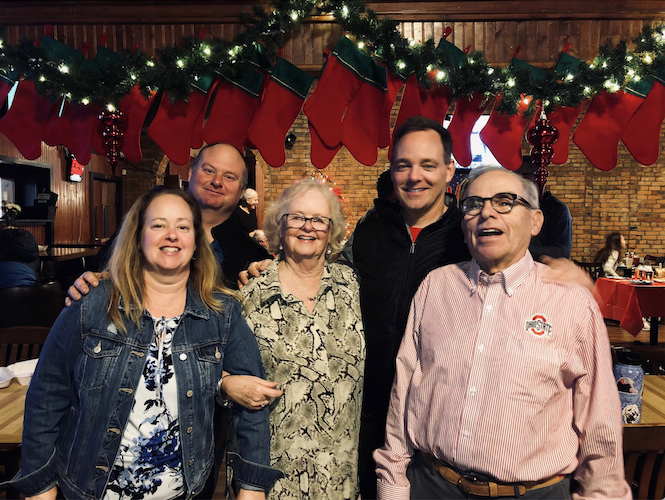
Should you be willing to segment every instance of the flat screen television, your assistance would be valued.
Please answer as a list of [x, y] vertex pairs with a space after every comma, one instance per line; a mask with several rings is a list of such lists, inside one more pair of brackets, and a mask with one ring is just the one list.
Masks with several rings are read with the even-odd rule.
[[[0, 177], [3, 181], [2, 185], [6, 190], [7, 202], [12, 195], [13, 202], [23, 208], [17, 219], [48, 219], [48, 214], [46, 207], [40, 206], [36, 203], [37, 195], [43, 192], [50, 192], [52, 184], [52, 171], [50, 165], [31, 162], [25, 162], [7, 157], [0, 157]], [[13, 195], [9, 194], [13, 188]]]

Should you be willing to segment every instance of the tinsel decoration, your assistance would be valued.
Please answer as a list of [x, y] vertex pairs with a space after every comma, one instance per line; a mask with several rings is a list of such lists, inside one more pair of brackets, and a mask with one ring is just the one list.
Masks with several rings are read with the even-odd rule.
[[531, 148], [530, 155], [535, 165], [538, 165], [535, 175], [539, 188], [539, 193], [542, 193], [550, 172], [545, 168], [551, 161], [554, 155], [552, 145], [559, 139], [559, 132], [551, 123], [543, 110], [540, 117], [535, 123], [533, 127], [529, 129], [526, 135], [526, 139], [533, 147]]
[[120, 153], [122, 145], [124, 133], [120, 128], [123, 120], [123, 112], [111, 106], [108, 106], [98, 117], [104, 126], [102, 133], [106, 155], [113, 170], [115, 170], [120, 158]]

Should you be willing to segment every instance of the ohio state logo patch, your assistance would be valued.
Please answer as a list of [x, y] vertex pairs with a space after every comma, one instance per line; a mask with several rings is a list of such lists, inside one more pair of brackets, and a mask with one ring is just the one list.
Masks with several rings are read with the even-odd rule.
[[525, 331], [528, 332], [537, 337], [546, 337], [551, 338], [553, 330], [553, 326], [549, 324], [544, 316], [540, 315], [535, 315], [532, 320], [527, 320], [525, 323]]

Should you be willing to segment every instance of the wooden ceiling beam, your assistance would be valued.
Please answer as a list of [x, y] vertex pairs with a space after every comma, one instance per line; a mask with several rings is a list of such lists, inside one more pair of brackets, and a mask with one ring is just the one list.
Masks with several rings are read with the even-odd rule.
[[[265, 0], [247, 2], [224, 0], [131, 0], [75, 0], [3, 0], [0, 12], [0, 25], [66, 24], [153, 24], [190, 23], [197, 24], [220, 23], [237, 23], [239, 12], [250, 12], [252, 5], [267, 6], [269, 2]], [[396, 1], [368, 2], [367, 6], [381, 15], [385, 15], [397, 20], [424, 21], [443, 21], [544, 20], [623, 19], [648, 20], [665, 18], [665, 3], [661, 0], [556, 0], [454, 0], [448, 1]], [[316, 22], [333, 21], [332, 15], [316, 18]]]

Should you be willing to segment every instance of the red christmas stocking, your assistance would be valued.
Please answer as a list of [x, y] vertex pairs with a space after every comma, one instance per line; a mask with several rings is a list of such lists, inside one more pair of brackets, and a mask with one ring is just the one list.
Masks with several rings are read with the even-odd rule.
[[345, 110], [361, 87], [366, 76], [371, 78], [370, 70], [374, 63], [370, 57], [355, 46], [350, 40], [342, 36], [336, 46], [333, 56], [326, 64], [320, 81], [314, 92], [305, 103], [303, 107], [305, 113], [313, 127], [317, 130], [319, 136], [329, 148], [334, 148], [341, 143], [342, 127], [341, 121]]
[[311, 145], [310, 150], [310, 160], [315, 167], [319, 169], [324, 169], [330, 164], [339, 150], [341, 149], [342, 145], [340, 144], [334, 148], [330, 148], [323, 143], [316, 130], [311, 123], [308, 123], [308, 127], [310, 132]]
[[559, 136], [556, 142], [551, 145], [554, 152], [552, 163], [560, 165], [567, 162], [569, 154], [569, 146], [570, 134], [577, 119], [586, 102], [584, 101], [577, 107], [555, 107], [553, 112], [548, 115], [552, 125], [559, 131]]
[[0, 108], [4, 105], [9, 93], [16, 82], [3, 75], [0, 75]]
[[473, 128], [476, 122], [493, 99], [485, 100], [484, 94], [478, 93], [474, 93], [471, 99], [464, 97], [460, 97], [457, 101], [451, 122], [448, 128], [451, 134], [453, 141], [453, 155], [456, 161], [463, 167], [468, 167], [472, 161], [470, 138]]
[[[406, 120], [413, 116], [418, 116], [422, 114], [419, 86], [416, 75], [414, 73], [406, 80], [402, 96], [398, 113], [393, 131], [393, 135]], [[392, 157], [393, 142], [391, 141], [388, 153], [388, 159]]]
[[203, 128], [203, 139], [209, 144], [223, 142], [233, 145], [242, 153], [249, 126], [254, 115], [260, 104], [260, 93], [263, 77], [261, 73], [251, 68], [246, 68], [238, 78], [238, 82], [231, 82], [227, 80], [220, 80], [208, 119]]
[[516, 170], [522, 165], [522, 139], [530, 117], [524, 115], [528, 105], [523, 97], [519, 102], [517, 114], [513, 115], [500, 113], [497, 109], [500, 102], [501, 95], [496, 98], [496, 103], [487, 123], [480, 133], [480, 137], [483, 142], [490, 150], [496, 159], [502, 166], [511, 170]]
[[375, 77], [372, 82], [366, 81], [351, 102], [342, 123], [342, 142], [357, 161], [368, 166], [374, 165], [378, 158], [378, 136], [384, 111], [387, 91], [386, 84], [386, 68], [374, 63]]
[[191, 157], [190, 147], [192, 131], [196, 120], [203, 105], [206, 100], [206, 96], [197, 90], [193, 89], [188, 102], [183, 101], [173, 103], [167, 93], [164, 91], [156, 116], [148, 128], [148, 134], [169, 158], [178, 165], [185, 165], [190, 161]]
[[34, 160], [41, 156], [42, 133], [47, 120], [54, 105], [36, 93], [33, 82], [23, 79], [19, 84], [12, 105], [5, 116], [0, 121], [0, 132], [8, 138], [26, 159]]
[[391, 140], [391, 124], [392, 110], [398, 93], [404, 84], [404, 80], [398, 75], [394, 75], [387, 71], [387, 91], [384, 95], [384, 103], [379, 125], [379, 130], [377, 140], [377, 146], [382, 149], [390, 146]]
[[286, 162], [286, 156], [284, 144], [286, 135], [300, 112], [310, 87], [313, 81], [312, 77], [284, 59], [278, 58], [258, 109], [249, 126], [247, 138], [259, 151], [266, 162], [273, 167], [280, 167]]
[[210, 75], [202, 77], [196, 83], [199, 90], [206, 93], [206, 98], [194, 123], [192, 129], [191, 142], [190, 144], [191, 148], [197, 149], [202, 147], [204, 142], [203, 133], [202, 129], [209, 102], [220, 80]]
[[596, 168], [607, 171], [617, 166], [618, 159], [618, 142], [630, 119], [642, 103], [645, 98], [622, 90], [612, 93], [603, 90], [593, 98], [581, 122], [573, 134], [573, 141]]
[[43, 142], [50, 146], [54, 147], [60, 145], [60, 120], [59, 113], [62, 106], [62, 99], [58, 99], [52, 107], [43, 128], [41, 137]]
[[660, 131], [665, 115], [665, 86], [657, 79], [644, 101], [629, 121], [621, 136], [621, 140], [633, 156], [640, 164], [648, 166], [656, 162], [659, 155], [660, 137]]
[[102, 110], [97, 104], [92, 103], [87, 105], [79, 104], [72, 105], [66, 101], [60, 120], [60, 142], [72, 152], [80, 164], [85, 165], [89, 163], [91, 158], [91, 139], [92, 135], [96, 130], [96, 126], [98, 122], [98, 116]]
[[153, 101], [155, 95], [155, 91], [148, 97], [143, 96], [140, 91], [137, 85], [119, 102], [119, 108], [123, 113], [123, 123], [120, 128], [124, 131], [122, 151], [128, 161], [137, 162], [142, 159], [141, 143], [140, 141], [142, 128]]

